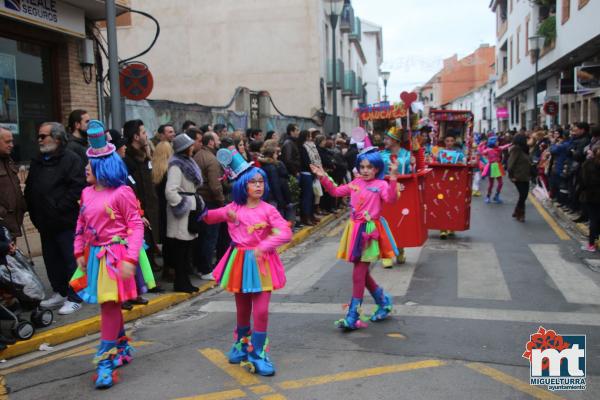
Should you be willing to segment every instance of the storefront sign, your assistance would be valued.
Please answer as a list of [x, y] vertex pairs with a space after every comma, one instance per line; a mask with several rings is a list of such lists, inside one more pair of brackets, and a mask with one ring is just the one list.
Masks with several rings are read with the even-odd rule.
[[16, 76], [16, 61], [14, 55], [0, 53], [0, 126], [11, 131], [15, 135], [19, 133], [18, 116], [17, 85]]
[[509, 112], [507, 107], [498, 107], [496, 111], [496, 115], [498, 119], [508, 119], [509, 117]]
[[80, 37], [85, 37], [85, 15], [83, 10], [57, 0], [0, 0], [0, 15], [6, 16], [46, 28], [62, 32], [68, 34]]
[[386, 120], [401, 118], [406, 117], [406, 110], [403, 104], [395, 104], [391, 105], [388, 103], [380, 103], [382, 104], [367, 105], [369, 106], [362, 107], [357, 110], [361, 121]]

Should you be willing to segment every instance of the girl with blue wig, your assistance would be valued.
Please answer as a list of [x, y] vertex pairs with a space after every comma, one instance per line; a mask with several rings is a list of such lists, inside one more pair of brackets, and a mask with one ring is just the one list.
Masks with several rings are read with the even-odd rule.
[[318, 176], [324, 188], [334, 197], [350, 196], [351, 213], [339, 246], [337, 258], [354, 263], [352, 296], [345, 318], [335, 322], [339, 328], [350, 330], [367, 327], [366, 323], [361, 320], [359, 308], [362, 304], [365, 286], [369, 291], [378, 305], [369, 319], [374, 322], [385, 319], [392, 312], [392, 298], [375, 282], [370, 273], [370, 264], [379, 260], [394, 259], [399, 253], [392, 234], [385, 220], [381, 215], [383, 202], [392, 203], [398, 199], [398, 186], [402, 191], [402, 186], [397, 184], [398, 168], [398, 159], [390, 158], [390, 183], [384, 181], [385, 164], [377, 148], [371, 147], [362, 151], [357, 157], [356, 166], [359, 174], [351, 183], [337, 187], [320, 166], [311, 165], [314, 174]]
[[[268, 320], [268, 310], [272, 291], [283, 288], [286, 282], [285, 271], [277, 252], [277, 248], [291, 240], [292, 232], [289, 225], [275, 207], [264, 201], [268, 196], [268, 188], [266, 172], [247, 163], [237, 151], [222, 149], [217, 153], [217, 158], [234, 181], [232, 190], [233, 202], [221, 208], [207, 211], [203, 220], [209, 224], [227, 222], [232, 244], [213, 271], [213, 276], [220, 286], [230, 292], [234, 293], [237, 311], [237, 324], [234, 337], [235, 341], [228, 355], [229, 363], [240, 364], [251, 372], [266, 376], [275, 374], [275, 368], [270, 359], [267, 334]], [[253, 316], [253, 328], [250, 322]]]
[[101, 336], [100, 345], [94, 359], [97, 366], [95, 384], [97, 388], [107, 388], [112, 386], [117, 377], [115, 368], [131, 361], [132, 349], [125, 334], [121, 305], [125, 301], [138, 297], [138, 287], [151, 288], [155, 285], [150, 265], [142, 247], [143, 243], [144, 228], [135, 194], [131, 188], [126, 185], [127, 169], [120, 157], [116, 154], [114, 145], [107, 143], [103, 124], [99, 121], [94, 120], [89, 122], [88, 137], [91, 146], [86, 153], [90, 161], [86, 169], [86, 179], [89, 185], [82, 191], [74, 245], [74, 250], [78, 268], [71, 280], [70, 284], [79, 296], [88, 303], [100, 304], [101, 324]]

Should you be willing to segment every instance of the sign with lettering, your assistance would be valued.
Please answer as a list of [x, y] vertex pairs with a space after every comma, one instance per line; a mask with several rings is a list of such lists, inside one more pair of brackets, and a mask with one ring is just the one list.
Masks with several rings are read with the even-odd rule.
[[358, 108], [357, 110], [359, 117], [360, 121], [387, 120], [407, 117], [406, 116], [407, 114], [403, 103], [390, 104], [386, 102], [384, 103], [379, 103]]
[[85, 15], [84, 10], [58, 0], [0, 0], [0, 14], [15, 19], [45, 28], [80, 37], [85, 37]]

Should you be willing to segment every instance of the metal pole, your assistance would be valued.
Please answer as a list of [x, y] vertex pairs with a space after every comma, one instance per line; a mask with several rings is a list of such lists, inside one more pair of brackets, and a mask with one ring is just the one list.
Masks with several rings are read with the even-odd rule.
[[492, 97], [493, 89], [490, 89], [489, 92], [489, 120], [488, 133], [492, 131], [493, 112], [492, 109]]
[[387, 80], [384, 80], [384, 101], [388, 102], [387, 101], [388, 99], [387, 92]]
[[118, 54], [116, 28], [116, 13], [115, 0], [105, 0], [107, 23], [107, 28], [109, 72], [111, 103], [111, 124], [112, 128], [120, 131], [123, 124], [121, 108], [121, 100], [119, 78]]
[[338, 16], [333, 13], [330, 16], [330, 20], [332, 27], [332, 73], [333, 89], [332, 93], [333, 101], [332, 105], [333, 105], [334, 132], [336, 135], [339, 131], [338, 123], [337, 106], [337, 70], [336, 47], [336, 36], [335, 34]]
[[538, 84], [538, 65], [540, 49], [537, 49], [534, 51], [535, 55], [535, 63], [534, 86], [534, 95], [533, 93], [534, 99], [533, 125], [532, 128], [534, 130], [538, 123], [538, 104], [537, 100]]

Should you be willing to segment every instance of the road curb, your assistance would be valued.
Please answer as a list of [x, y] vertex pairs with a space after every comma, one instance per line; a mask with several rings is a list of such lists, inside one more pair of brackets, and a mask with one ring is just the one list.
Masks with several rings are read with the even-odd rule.
[[[35, 334], [30, 340], [19, 341], [0, 352], [0, 359], [10, 359], [36, 351], [44, 343], [54, 346], [95, 333], [100, 331], [100, 315]], [[216, 286], [216, 282], [208, 282], [200, 287], [198, 292], [192, 294], [182, 293], [168, 293], [150, 300], [147, 305], [137, 305], [131, 310], [122, 312], [126, 323], [153, 314], [201, 295]], [[339, 217], [342, 213], [326, 215], [317, 225], [303, 228], [294, 234], [291, 241], [278, 249], [280, 254], [296, 246], [304, 241], [312, 234]]]

